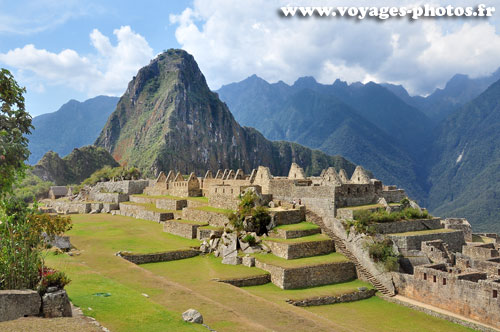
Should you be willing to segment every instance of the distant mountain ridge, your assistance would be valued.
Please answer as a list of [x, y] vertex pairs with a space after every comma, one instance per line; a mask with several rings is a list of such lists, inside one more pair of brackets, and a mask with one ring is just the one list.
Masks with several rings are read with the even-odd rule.
[[226, 105], [220, 101], [216, 93], [211, 92], [193, 57], [184, 51], [171, 49], [159, 55], [146, 66], [142, 68], [129, 84], [125, 93], [121, 98], [96, 141], [96, 145], [105, 148], [122, 165], [139, 167], [148, 176], [157, 175], [160, 171], [177, 170], [183, 172], [195, 171], [199, 176], [208, 170], [241, 168], [247, 173], [261, 165], [269, 166], [274, 174], [283, 175], [287, 173], [292, 162], [298, 162], [308, 174], [318, 174], [324, 167], [333, 166], [338, 169], [343, 168], [351, 174], [354, 170], [354, 164], [339, 156], [329, 156], [322, 152], [304, 147], [298, 144], [281, 141], [272, 143], [256, 130], [252, 128], [241, 127], [235, 120]]
[[411, 196], [420, 199], [425, 198], [425, 189], [417, 179], [423, 171], [422, 165], [416, 162], [424, 152], [425, 142], [428, 138], [428, 130], [432, 125], [430, 120], [419, 110], [406, 104], [399, 98], [383, 87], [374, 83], [349, 85], [339, 80], [330, 85], [319, 84], [313, 77], [300, 78], [291, 86], [281, 82], [271, 84], [254, 75], [240, 82], [227, 85], [217, 91], [220, 96], [228, 105], [237, 120], [243, 124], [257, 128], [268, 138], [274, 140], [290, 140], [332, 154], [340, 154], [371, 171], [386, 183], [396, 184], [408, 190]]
[[29, 147], [31, 154], [28, 162], [35, 165], [45, 153], [49, 151], [54, 151], [61, 155], [68, 155], [73, 149], [92, 144], [96, 139], [109, 116], [114, 110], [119, 99], [118, 97], [98, 96], [82, 102], [71, 100], [60, 107], [58, 111], [41, 115], [33, 118], [33, 124], [35, 128], [29, 136]]

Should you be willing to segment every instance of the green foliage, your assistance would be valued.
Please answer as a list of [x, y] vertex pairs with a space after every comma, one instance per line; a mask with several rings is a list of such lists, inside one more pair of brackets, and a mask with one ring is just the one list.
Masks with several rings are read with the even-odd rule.
[[49, 236], [60, 235], [71, 228], [71, 220], [69, 217], [53, 216], [38, 213], [36, 203], [33, 208], [29, 208], [26, 202], [15, 197], [10, 197], [0, 201], [0, 289], [35, 289], [41, 277], [39, 271], [43, 269], [43, 261], [42, 252], [45, 242], [43, 236], [44, 233]]
[[242, 241], [247, 243], [251, 246], [254, 246], [256, 243], [256, 238], [253, 236], [249, 234], [246, 235], [246, 236], [242, 238]]
[[25, 166], [24, 161], [29, 157], [28, 140], [25, 135], [30, 133], [33, 126], [31, 117], [25, 109], [24, 99], [23, 95], [27, 89], [19, 87], [11, 73], [5, 69], [1, 69], [0, 72], [0, 197], [6, 193], [11, 192], [13, 183], [19, 178], [24, 177]]
[[51, 186], [54, 186], [54, 183], [49, 181], [44, 181], [37, 176], [32, 173], [30, 169], [26, 172], [26, 176], [21, 182], [14, 185], [14, 196], [18, 197], [27, 202], [33, 202], [33, 197], [37, 200], [46, 197], [47, 194]]
[[41, 295], [45, 294], [49, 287], [55, 287], [58, 289], [62, 289], [72, 281], [65, 273], [61, 271], [57, 271], [49, 269], [44, 269], [42, 275], [42, 279], [38, 287], [38, 291]]
[[89, 177], [82, 182], [81, 185], [75, 187], [75, 192], [79, 192], [83, 186], [87, 185], [92, 186], [99, 182], [111, 181], [128, 180], [133, 180], [141, 178], [141, 172], [136, 168], [114, 167], [106, 166], [96, 171]]
[[398, 256], [394, 251], [393, 246], [393, 242], [388, 237], [380, 241], [375, 241], [366, 245], [370, 256], [375, 262], [381, 262], [386, 270], [387, 271], [397, 271], [399, 267], [398, 260]]
[[363, 210], [358, 210], [354, 211], [354, 219], [364, 224], [379, 223], [392, 222], [404, 220], [419, 219], [429, 218], [431, 217], [426, 210], [421, 211], [418, 209], [408, 207], [398, 211], [389, 212], [382, 208], [375, 210], [377, 211]]
[[259, 236], [267, 232], [266, 226], [271, 222], [271, 218], [266, 207], [261, 206], [257, 206], [258, 196], [252, 191], [247, 191], [240, 199], [238, 210], [228, 215], [229, 220], [234, 229], [241, 232], [244, 228], [244, 222], [247, 217], [252, 217], [252, 221]]

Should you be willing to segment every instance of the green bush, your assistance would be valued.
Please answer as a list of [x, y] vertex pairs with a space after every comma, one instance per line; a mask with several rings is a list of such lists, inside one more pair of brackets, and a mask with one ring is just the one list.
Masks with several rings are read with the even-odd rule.
[[44, 181], [37, 176], [33, 174], [30, 170], [28, 170], [23, 180], [18, 184], [14, 185], [14, 190], [13, 192], [14, 196], [18, 197], [28, 203], [32, 203], [34, 199], [38, 200], [46, 197], [50, 188], [55, 184], [49, 181]]
[[62, 290], [65, 286], [71, 282], [71, 280], [64, 272], [60, 271], [48, 270], [44, 270], [42, 273], [42, 279], [38, 288], [38, 290], [41, 295], [45, 294], [49, 287], [55, 287]]
[[248, 191], [240, 198], [240, 202], [237, 210], [235, 213], [231, 213], [228, 217], [231, 224], [235, 230], [240, 231], [244, 229], [243, 223], [246, 217], [251, 216], [255, 225], [257, 229], [257, 234], [261, 235], [267, 232], [267, 226], [270, 222], [271, 218], [266, 207], [261, 206], [257, 206], [258, 197], [253, 191]]
[[251, 246], [254, 246], [256, 244], [256, 240], [255, 237], [249, 234], [247, 234], [243, 239], [242, 237], [242, 241], [247, 243]]
[[415, 209], [410, 207], [408, 207], [399, 211], [395, 211], [390, 213], [384, 209], [380, 208], [375, 211], [371, 212], [370, 210], [361, 210], [355, 211], [353, 216], [355, 220], [362, 222], [364, 224], [379, 223], [392, 222], [404, 220], [418, 219], [429, 218], [431, 217], [427, 211], [427, 210], [420, 211], [419, 209]]
[[375, 262], [383, 264], [386, 271], [397, 271], [399, 267], [398, 260], [399, 258], [394, 251], [393, 244], [392, 240], [385, 238], [385, 239], [368, 244], [367, 248], [370, 256], [373, 260]]
[[41, 278], [40, 271], [44, 266], [42, 252], [45, 248], [45, 242], [43, 238], [43, 233], [50, 236], [59, 235], [65, 232], [71, 228], [71, 220], [69, 217], [57, 216], [52, 216], [45, 214], [40, 214], [37, 210], [37, 204], [35, 203], [33, 208], [29, 208], [26, 202], [15, 197], [10, 197], [0, 201], [0, 289], [35, 289]]
[[132, 180], [141, 178], [141, 172], [137, 168], [131, 167], [133, 168], [117, 167], [113, 168], [109, 166], [106, 166], [101, 169], [93, 173], [90, 177], [86, 179], [79, 185], [73, 187], [73, 192], [76, 193], [80, 191], [85, 185], [92, 186], [100, 182], [110, 181], [112, 180], [116, 181], [123, 180]]

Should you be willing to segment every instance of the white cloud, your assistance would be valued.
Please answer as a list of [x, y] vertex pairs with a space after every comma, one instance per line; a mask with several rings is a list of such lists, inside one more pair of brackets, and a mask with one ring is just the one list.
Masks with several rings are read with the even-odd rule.
[[[441, 86], [456, 73], [468, 74], [474, 77], [491, 73], [500, 66], [500, 37], [496, 29], [498, 22], [493, 18], [487, 20], [461, 19], [421, 19], [412, 23], [407, 19], [391, 19], [383, 22], [373, 19], [362, 20], [339, 18], [283, 18], [278, 15], [278, 10], [281, 6], [288, 5], [290, 1], [240, 0], [236, 6], [231, 0], [195, 0], [192, 6], [178, 15], [170, 15], [170, 22], [176, 26], [176, 38], [183, 48], [194, 55], [212, 88], [217, 89], [223, 84], [241, 80], [255, 73], [269, 81], [283, 80], [291, 84], [300, 76], [313, 76], [321, 82], [330, 83], [339, 78], [350, 82], [372, 80], [402, 84], [414, 93], [430, 93], [436, 86]], [[400, 0], [397, 5], [415, 6], [423, 4], [448, 5], [444, 0], [425, 1], [413, 0]], [[394, 1], [358, 0], [354, 6], [394, 6]], [[332, 6], [331, 1], [301, 0], [299, 5]], [[453, 1], [454, 6], [462, 5], [471, 6], [470, 0]], [[350, 6], [354, 4], [345, 2], [334, 4]]]
[[98, 94], [118, 95], [122, 94], [133, 75], [153, 57], [153, 51], [144, 38], [130, 29], [129, 25], [113, 31], [117, 41], [114, 47], [109, 39], [95, 28], [90, 35], [91, 42], [98, 54], [83, 56], [70, 49], [63, 50], [57, 54], [43, 49], [38, 49], [32, 44], [0, 54], [0, 62], [14, 68], [22, 73], [34, 90], [38, 90], [47, 85], [61, 85], [70, 86], [91, 96]]

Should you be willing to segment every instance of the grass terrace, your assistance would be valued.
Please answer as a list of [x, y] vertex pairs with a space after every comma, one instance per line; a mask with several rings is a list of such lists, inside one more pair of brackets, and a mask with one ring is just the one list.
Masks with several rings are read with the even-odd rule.
[[[281, 290], [271, 284], [244, 288], [239, 288], [212, 280], [248, 277], [267, 273], [256, 268], [220, 264], [222, 259], [211, 256], [199, 256], [183, 260], [142, 265], [138, 266], [114, 255], [118, 250], [147, 253], [186, 249], [201, 242], [162, 232], [160, 224], [129, 217], [96, 214], [92, 215], [72, 215], [74, 226], [68, 233], [74, 246], [80, 251], [80, 255], [49, 255], [46, 260], [47, 265], [66, 272], [72, 280], [66, 288], [73, 303], [81, 308], [86, 315], [94, 317], [113, 332], [208, 331], [203, 326], [184, 323], [180, 314], [189, 308], [195, 308], [203, 314], [205, 323], [218, 332], [255, 331], [359, 331], [363, 332], [408, 331], [429, 331], [433, 332], [456, 331], [471, 331], [458, 325], [376, 298], [349, 303], [307, 308], [299, 308], [286, 303], [285, 299], [347, 292], [365, 284], [359, 281], [299, 290]], [[294, 265], [298, 263], [313, 265], [347, 260], [337, 252], [327, 255], [287, 261], [269, 254], [255, 256], [270, 263]], [[110, 297], [99, 297], [95, 293], [110, 293]]]
[[[381, 204], [369, 204], [367, 205], [352, 206], [348, 207], [340, 208], [341, 209], [351, 210], [355, 211], [359, 210], [363, 210], [374, 209], [383, 208], [385, 207]], [[402, 205], [399, 203], [389, 203], [388, 205], [394, 207]]]
[[345, 256], [336, 252], [325, 255], [315, 256], [311, 257], [301, 258], [290, 260], [278, 257], [272, 254], [264, 254], [262, 253], [254, 254], [255, 258], [260, 261], [267, 264], [278, 266], [285, 268], [293, 268], [298, 267], [311, 266], [334, 263], [347, 262], [348, 260]]
[[200, 207], [196, 207], [195, 209], [196, 209], [209, 212], [213, 212], [221, 214], [229, 214], [235, 212], [234, 210], [217, 208], [210, 206], [204, 206]]
[[137, 194], [135, 195], [131, 195], [133, 196], [150, 198], [159, 199], [181, 200], [187, 200], [194, 201], [202, 203], [207, 203], [208, 205], [208, 198], [203, 196], [199, 197], [183, 197], [167, 195], [151, 195], [141, 194]]
[[298, 224], [281, 225], [274, 228], [274, 230], [279, 230], [277, 229], [288, 231], [297, 231], [306, 230], [317, 229], [320, 227], [315, 224], [311, 222], [303, 221], [305, 222], [297, 223]]
[[331, 240], [327, 235], [323, 234], [317, 234], [313, 235], [290, 239], [277, 238], [271, 237], [264, 238], [264, 241], [268, 241], [275, 242], [291, 244], [299, 243], [312, 242]]
[[458, 230], [452, 229], [432, 229], [430, 230], [416, 231], [400, 233], [393, 233], [389, 235], [394, 236], [413, 236], [424, 235], [442, 233], [446, 233], [455, 232]]
[[155, 204], [141, 203], [127, 202], [123, 202], [119, 204], [122, 204], [138, 206], [142, 207], [147, 210], [160, 213], [175, 213], [179, 211], [172, 210], [160, 209], [155, 206]]
[[207, 226], [203, 226], [198, 229], [209, 230], [218, 230], [222, 231], [224, 228], [225, 227], [221, 227], [208, 225]]
[[193, 220], [173, 219], [175, 220], [170, 220], [168, 221], [174, 222], [186, 224], [195, 225], [207, 225], [209, 224], [205, 222], [191, 221]]

